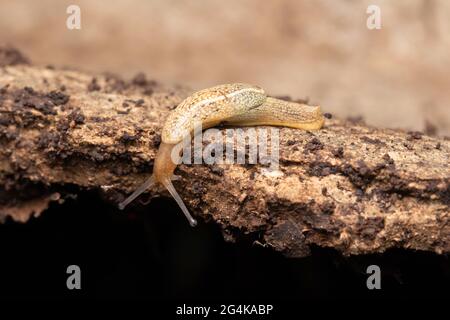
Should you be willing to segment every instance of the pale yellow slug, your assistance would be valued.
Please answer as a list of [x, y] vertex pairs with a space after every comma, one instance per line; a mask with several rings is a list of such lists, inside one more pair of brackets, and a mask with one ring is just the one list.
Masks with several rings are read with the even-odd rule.
[[162, 130], [162, 140], [155, 161], [152, 176], [124, 201], [119, 204], [119, 209], [123, 208], [155, 183], [160, 183], [165, 186], [182, 210], [191, 225], [195, 227], [196, 221], [190, 214], [184, 203], [172, 184], [171, 178], [176, 167], [171, 158], [172, 149], [187, 136], [193, 133], [195, 122], [200, 122], [203, 130], [222, 123], [226, 125], [249, 126], [263, 125], [282, 126], [308, 130], [320, 129], [324, 121], [320, 107], [295, 103], [267, 97], [263, 89], [253, 85], [239, 83], [222, 85], [199, 91], [182, 101], [168, 117]]

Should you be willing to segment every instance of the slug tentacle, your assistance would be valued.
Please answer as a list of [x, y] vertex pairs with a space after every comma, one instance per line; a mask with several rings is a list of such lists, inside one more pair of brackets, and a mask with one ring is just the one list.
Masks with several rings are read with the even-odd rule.
[[181, 198], [174, 187], [170, 180], [171, 179], [165, 179], [162, 183], [166, 188], [177, 203], [183, 212], [185, 216], [188, 220], [191, 226], [193, 227], [197, 225], [197, 221], [192, 217], [189, 211]]
[[153, 185], [153, 184], [158, 183], [162, 184], [169, 192], [181, 209], [188, 220], [191, 226], [195, 226], [197, 222], [192, 216], [171, 182], [176, 165], [172, 159], [172, 151], [175, 145], [161, 142], [155, 162], [152, 176], [145, 182], [125, 200], [118, 205], [121, 210], [127, 205]]
[[119, 209], [122, 210], [130, 203], [154, 184], [155, 182], [154, 176], [153, 175], [148, 179], [132, 193], [129, 197], [119, 204]]

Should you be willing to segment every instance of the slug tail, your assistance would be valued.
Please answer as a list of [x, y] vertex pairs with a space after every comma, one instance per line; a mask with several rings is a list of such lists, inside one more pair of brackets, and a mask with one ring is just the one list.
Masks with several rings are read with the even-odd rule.
[[130, 203], [149, 188], [155, 183], [155, 179], [153, 175], [140, 186], [126, 199], [118, 205], [119, 209], [122, 210]]
[[189, 211], [181, 198], [174, 187], [170, 179], [164, 179], [162, 182], [163, 186], [164, 185], [175, 200], [181, 209], [188, 220], [191, 226], [193, 227], [197, 225], [197, 221], [192, 217]]

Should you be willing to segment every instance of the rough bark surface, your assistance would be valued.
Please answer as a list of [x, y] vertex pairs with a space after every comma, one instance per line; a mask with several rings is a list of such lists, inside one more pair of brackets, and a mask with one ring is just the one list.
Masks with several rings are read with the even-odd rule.
[[[213, 221], [221, 226], [226, 239], [232, 241], [245, 237], [290, 256], [308, 256], [311, 245], [334, 248], [347, 255], [381, 252], [389, 248], [406, 248], [446, 253], [450, 252], [450, 169], [449, 165], [450, 143], [448, 139], [430, 137], [419, 133], [369, 127], [359, 121], [344, 121], [327, 119], [325, 127], [316, 132], [280, 128], [280, 159], [279, 172], [262, 165], [180, 165], [175, 173], [181, 178], [173, 183], [187, 205], [199, 220]], [[0, 62], [0, 219], [8, 217], [25, 223], [32, 215], [38, 216], [53, 201], [61, 201], [83, 190], [97, 190], [109, 203], [116, 204], [149, 177], [160, 140], [160, 131], [166, 115], [192, 92], [184, 87], [166, 87], [139, 75], [129, 82], [112, 75], [91, 75], [75, 71], [36, 67], [22, 64], [26, 59], [9, 55], [8, 59], [20, 64]], [[170, 196], [162, 188], [149, 189], [149, 196]], [[137, 199], [128, 210], [145, 205]]]

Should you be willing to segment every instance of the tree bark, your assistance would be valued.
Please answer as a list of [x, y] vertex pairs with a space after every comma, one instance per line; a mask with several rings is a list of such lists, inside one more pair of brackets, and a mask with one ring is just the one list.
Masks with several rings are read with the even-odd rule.
[[[264, 246], [268, 246], [288, 256], [308, 256], [311, 245], [334, 248], [346, 255], [382, 252], [389, 248], [405, 248], [446, 253], [450, 252], [450, 196], [449, 139], [432, 137], [420, 133], [369, 127], [360, 121], [327, 120], [323, 129], [315, 132], [280, 128], [279, 172], [261, 164], [179, 165], [175, 173], [181, 178], [173, 183], [189, 208], [199, 220], [212, 221], [221, 226], [226, 240], [235, 241], [244, 237]], [[112, 75], [91, 75], [76, 71], [37, 67], [22, 64], [4, 66], [0, 66], [0, 218], [10, 217], [15, 220], [25, 222], [33, 215], [39, 215], [51, 201], [61, 201], [70, 194], [87, 190], [98, 190], [105, 199], [116, 205], [151, 175], [153, 161], [160, 141], [161, 128], [168, 113], [193, 91], [182, 87], [167, 87], [139, 75], [129, 82]], [[150, 196], [170, 196], [163, 188], [149, 189]], [[128, 210], [144, 205], [137, 199]]]

